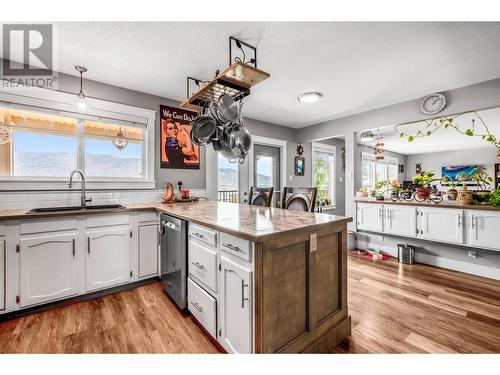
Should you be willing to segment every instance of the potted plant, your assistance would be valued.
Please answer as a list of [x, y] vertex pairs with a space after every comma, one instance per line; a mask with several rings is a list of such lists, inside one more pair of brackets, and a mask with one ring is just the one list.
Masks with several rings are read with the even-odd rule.
[[435, 171], [423, 171], [417, 175], [412, 177], [412, 181], [416, 184], [416, 196], [421, 199], [425, 199], [429, 197], [431, 193], [431, 183], [440, 180], [435, 177]]
[[490, 197], [491, 192], [488, 188], [493, 181], [492, 177], [488, 175], [485, 168], [481, 167], [476, 169], [475, 173], [470, 175], [469, 180], [475, 183], [477, 189], [472, 192], [472, 197], [474, 202], [480, 204], [488, 204]]
[[500, 189], [496, 189], [491, 192], [490, 197], [489, 203], [494, 206], [496, 207], [500, 207]]
[[368, 188], [364, 187], [361, 187], [357, 189], [356, 196], [358, 198], [367, 198], [368, 196]]
[[390, 184], [390, 180], [379, 180], [381, 181], [377, 181], [375, 185], [375, 191], [376, 193], [375, 198], [378, 200], [384, 200], [384, 195], [387, 190], [389, 190], [385, 188]]
[[456, 200], [458, 195], [457, 186], [462, 182], [458, 179], [452, 179], [450, 176], [446, 175], [441, 179], [441, 184], [446, 183], [449, 188], [448, 193], [448, 199], [451, 200]]

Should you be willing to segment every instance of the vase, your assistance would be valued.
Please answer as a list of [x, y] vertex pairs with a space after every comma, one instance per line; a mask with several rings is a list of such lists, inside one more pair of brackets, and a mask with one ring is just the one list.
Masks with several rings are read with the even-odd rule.
[[416, 196], [420, 199], [425, 199], [429, 197], [430, 196], [430, 192], [428, 188], [416, 188]]
[[488, 204], [490, 197], [491, 192], [489, 191], [473, 191], [472, 194], [472, 198], [474, 203], [482, 205]]
[[461, 205], [468, 205], [472, 204], [473, 200], [472, 195], [472, 191], [469, 191], [465, 185], [464, 184], [464, 188], [459, 191], [457, 197], [457, 203]]
[[458, 192], [456, 189], [451, 189], [449, 190], [448, 191], [448, 198], [449, 200], [453, 200], [453, 201], [457, 200]]

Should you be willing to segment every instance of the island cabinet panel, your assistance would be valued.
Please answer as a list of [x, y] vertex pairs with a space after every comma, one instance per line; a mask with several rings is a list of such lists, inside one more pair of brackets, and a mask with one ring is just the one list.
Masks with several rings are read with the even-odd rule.
[[347, 281], [346, 224], [333, 224], [319, 228], [315, 231], [294, 232], [256, 245], [255, 258], [255, 296], [256, 310], [255, 351], [265, 353], [331, 352], [339, 342], [350, 333], [350, 319], [347, 312]]
[[20, 287], [19, 304], [21, 308], [63, 298], [77, 294], [77, 274], [76, 245], [77, 233], [53, 233], [49, 235], [38, 235], [20, 239], [18, 247], [19, 253], [19, 269]]

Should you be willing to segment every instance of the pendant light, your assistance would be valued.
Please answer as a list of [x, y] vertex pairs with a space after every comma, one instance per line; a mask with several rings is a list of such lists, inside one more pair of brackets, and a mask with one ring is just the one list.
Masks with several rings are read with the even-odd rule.
[[11, 140], [11, 133], [9, 127], [8, 127], [1, 125], [0, 126], [0, 145], [9, 143]]
[[86, 109], [86, 103], [85, 98], [86, 98], [83, 92], [83, 73], [87, 72], [87, 68], [80, 66], [76, 65], [75, 68], [80, 74], [80, 90], [77, 95], [78, 99], [77, 105], [79, 109], [83, 111], [84, 110]]
[[115, 147], [119, 150], [121, 151], [122, 150], [128, 145], [128, 141], [124, 135], [123, 135], [121, 127], [120, 128], [119, 133], [116, 135], [112, 142]]
[[376, 161], [384, 160], [384, 142], [382, 137], [378, 137], [380, 138], [377, 138], [376, 143], [374, 147], [374, 156]]

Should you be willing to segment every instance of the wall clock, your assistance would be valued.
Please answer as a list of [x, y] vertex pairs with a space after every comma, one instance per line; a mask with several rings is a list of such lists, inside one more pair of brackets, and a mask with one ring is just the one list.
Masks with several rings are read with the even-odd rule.
[[441, 111], [445, 108], [446, 104], [446, 98], [443, 94], [439, 93], [435, 93], [427, 96], [422, 100], [420, 108], [421, 112], [425, 114], [432, 115], [437, 113]]

